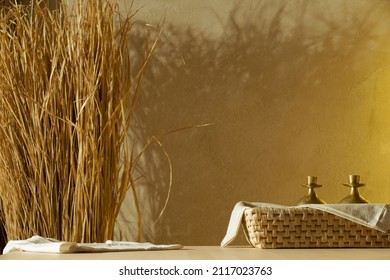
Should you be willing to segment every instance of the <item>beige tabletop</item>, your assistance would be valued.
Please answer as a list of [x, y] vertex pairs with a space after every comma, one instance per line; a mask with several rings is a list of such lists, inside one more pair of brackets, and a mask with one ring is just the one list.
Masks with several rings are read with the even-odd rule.
[[0, 260], [84, 260], [153, 260], [157, 259], [174, 260], [237, 260], [241, 259], [246, 260], [328, 260], [360, 260], [364, 259], [373, 260], [390, 260], [390, 248], [373, 249], [369, 248], [345, 249], [341, 248], [333, 249], [258, 249], [250, 247], [228, 247], [224, 248], [216, 246], [186, 246], [182, 249], [178, 250], [152, 251], [116, 252], [98, 253], [57, 254], [40, 253], [15, 252], [4, 255], [0, 255]]

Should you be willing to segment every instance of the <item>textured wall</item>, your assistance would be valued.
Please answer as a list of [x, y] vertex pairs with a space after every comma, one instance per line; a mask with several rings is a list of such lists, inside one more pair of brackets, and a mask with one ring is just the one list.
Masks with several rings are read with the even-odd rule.
[[[317, 193], [329, 203], [336, 203], [348, 193], [348, 189], [342, 186], [348, 179], [348, 174], [360, 174], [367, 186], [360, 191], [371, 202], [390, 204], [390, 1], [354, 1], [350, 0], [318, 1], [265, 1], [187, 0], [145, 1], [135, 0], [134, 8], [142, 7], [136, 17], [155, 26], [165, 18], [161, 45], [149, 67], [139, 108], [138, 132], [144, 139], [170, 130], [196, 124], [215, 123], [208, 127], [187, 130], [166, 136], [160, 141], [170, 157], [173, 168], [173, 183], [168, 204], [162, 217], [154, 224], [167, 196], [168, 169], [163, 150], [156, 145], [145, 154], [140, 170], [139, 191], [141, 199], [145, 238], [154, 242], [181, 243], [185, 245], [218, 245], [224, 236], [230, 213], [235, 203], [242, 200], [294, 205], [307, 191], [300, 186], [308, 175], [317, 175], [323, 187]], [[127, 239], [134, 239], [134, 213], [130, 197], [120, 217], [122, 236]], [[142, 27], [138, 33], [139, 39], [147, 35]], [[130, 1], [122, 1], [124, 11]]]

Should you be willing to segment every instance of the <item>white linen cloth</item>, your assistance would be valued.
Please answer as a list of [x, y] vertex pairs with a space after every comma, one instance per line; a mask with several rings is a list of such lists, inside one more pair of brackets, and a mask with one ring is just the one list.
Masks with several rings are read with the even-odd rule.
[[226, 234], [221, 243], [221, 247], [225, 247], [235, 239], [239, 231], [245, 209], [256, 207], [283, 208], [306, 207], [324, 211], [341, 217], [348, 220], [355, 222], [364, 226], [378, 230], [382, 232], [386, 232], [390, 230], [390, 205], [386, 204], [310, 204], [298, 206], [285, 206], [281, 205], [257, 202], [246, 202], [242, 201], [237, 203], [232, 211]]
[[107, 252], [130, 251], [159, 250], [165, 250], [180, 249], [184, 247], [180, 244], [164, 245], [157, 245], [150, 243], [129, 242], [121, 241], [113, 241], [109, 240], [104, 243], [81, 243], [60, 241], [55, 239], [40, 237], [42, 236], [34, 236], [26, 240], [10, 240], [3, 250], [3, 254], [5, 254], [16, 251], [38, 252], [47, 253], [68, 253], [91, 252]]

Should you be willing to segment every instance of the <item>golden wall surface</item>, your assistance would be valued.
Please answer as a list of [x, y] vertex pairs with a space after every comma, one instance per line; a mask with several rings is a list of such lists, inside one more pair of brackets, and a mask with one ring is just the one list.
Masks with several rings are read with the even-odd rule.
[[[147, 37], [147, 29], [154, 35], [158, 25], [164, 23], [159, 48], [148, 69], [138, 110], [137, 131], [144, 140], [171, 130], [192, 125], [214, 123], [207, 127], [184, 130], [161, 138], [161, 144], [169, 156], [173, 169], [173, 182], [166, 208], [160, 219], [154, 223], [164, 205], [168, 193], [169, 171], [164, 151], [157, 144], [147, 151], [140, 166], [138, 188], [141, 199], [145, 240], [160, 243], [181, 243], [185, 245], [218, 245], [224, 236], [231, 211], [235, 203], [242, 200], [294, 205], [307, 191], [300, 185], [305, 183], [307, 175], [318, 176], [318, 183], [324, 186], [318, 190], [319, 196], [329, 203], [337, 203], [350, 191], [341, 184], [348, 182], [348, 174], [360, 174], [362, 182], [368, 184], [360, 191], [371, 203], [390, 203], [390, 1], [349, 0], [319, 1], [267, 1], [185, 0], [145, 1], [135, 0], [132, 9], [141, 8], [135, 16], [140, 27], [137, 32], [140, 39]], [[134, 211], [130, 195], [118, 221], [124, 239], [133, 239], [135, 235]], [[124, 11], [130, 7], [129, 1], [120, 1]]]

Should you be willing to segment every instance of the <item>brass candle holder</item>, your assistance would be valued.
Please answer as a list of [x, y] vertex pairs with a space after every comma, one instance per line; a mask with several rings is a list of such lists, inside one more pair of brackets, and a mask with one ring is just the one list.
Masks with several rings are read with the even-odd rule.
[[317, 182], [317, 177], [313, 176], [308, 176], [307, 178], [308, 180], [307, 184], [305, 184], [301, 185], [308, 188], [308, 194], [298, 201], [298, 205], [311, 204], [326, 204], [326, 202], [318, 197], [318, 196], [315, 189], [320, 187], [323, 185], [318, 185]]
[[366, 199], [361, 196], [359, 192], [359, 188], [365, 186], [365, 184], [360, 183], [360, 176], [358, 175], [349, 175], [349, 183], [343, 184], [343, 185], [351, 188], [350, 194], [341, 200], [339, 203], [369, 203]]

